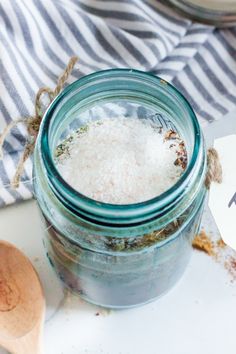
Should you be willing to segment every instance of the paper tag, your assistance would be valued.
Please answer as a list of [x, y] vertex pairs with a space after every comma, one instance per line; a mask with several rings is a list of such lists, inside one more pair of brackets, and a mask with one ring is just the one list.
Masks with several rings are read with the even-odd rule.
[[222, 184], [212, 183], [211, 186], [209, 200], [209, 206], [218, 228], [225, 243], [231, 247], [236, 250], [236, 135], [230, 135], [225, 137], [215, 140], [214, 145], [219, 155], [222, 166], [223, 172], [223, 180]]

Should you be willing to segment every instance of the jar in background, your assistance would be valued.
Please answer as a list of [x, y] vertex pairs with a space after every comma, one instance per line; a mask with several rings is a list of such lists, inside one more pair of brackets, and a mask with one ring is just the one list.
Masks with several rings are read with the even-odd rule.
[[[206, 194], [204, 183], [206, 171], [206, 153], [202, 134], [196, 116], [185, 98], [172, 86], [160, 78], [139, 71], [123, 69], [115, 69], [99, 72], [86, 76], [70, 85], [55, 99], [46, 112], [38, 136], [34, 159], [34, 188], [36, 197], [44, 219], [45, 241], [48, 257], [56, 272], [65, 285], [88, 301], [105, 307], [120, 308], [135, 306], [146, 303], [160, 296], [170, 289], [183, 274], [191, 254], [191, 243], [199, 227]], [[115, 119], [120, 117], [150, 120], [157, 126], [176, 130], [185, 142], [188, 156], [188, 164], [186, 170], [175, 185], [160, 196], [142, 203], [127, 205], [115, 205], [98, 202], [81, 194], [65, 182], [57, 170], [54, 155], [56, 147], [70, 134], [93, 120], [98, 120], [105, 117]]]
[[235, 26], [236, 22], [236, 0], [228, 0], [224, 1], [218, 0], [167, 0], [172, 5], [178, 10], [179, 10], [192, 19], [219, 27], [228, 27]]

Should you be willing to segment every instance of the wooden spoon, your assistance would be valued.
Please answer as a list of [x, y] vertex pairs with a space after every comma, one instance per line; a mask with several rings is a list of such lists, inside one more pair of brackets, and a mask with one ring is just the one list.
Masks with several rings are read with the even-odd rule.
[[42, 342], [43, 326], [45, 311], [45, 301], [42, 288], [37, 273], [30, 262], [23, 253], [19, 251], [16, 247], [4, 241], [0, 241], [0, 346], [2, 346], [7, 350], [14, 354], [42, 354]]

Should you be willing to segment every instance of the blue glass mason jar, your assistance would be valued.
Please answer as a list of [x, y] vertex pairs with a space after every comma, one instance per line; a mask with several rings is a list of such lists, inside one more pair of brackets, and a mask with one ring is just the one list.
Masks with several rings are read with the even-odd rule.
[[[184, 97], [171, 85], [159, 78], [147, 73], [125, 69], [113, 69], [95, 73], [84, 77], [70, 85], [54, 100], [46, 112], [41, 125], [34, 156], [34, 185], [35, 195], [43, 216], [45, 233], [45, 243], [49, 259], [57, 274], [66, 286], [86, 300], [105, 307], [122, 308], [144, 304], [167, 292], [183, 274], [191, 254], [191, 243], [199, 227], [206, 193], [204, 182], [206, 173], [206, 153], [202, 134], [194, 112]], [[188, 156], [188, 162], [186, 170], [174, 186], [156, 198], [141, 203], [126, 205], [117, 205], [102, 203], [82, 195], [65, 182], [57, 169], [55, 161], [55, 151], [58, 145], [75, 130], [85, 126], [93, 120], [105, 118], [131, 118], [149, 120], [158, 127], [176, 130], [185, 142]]]

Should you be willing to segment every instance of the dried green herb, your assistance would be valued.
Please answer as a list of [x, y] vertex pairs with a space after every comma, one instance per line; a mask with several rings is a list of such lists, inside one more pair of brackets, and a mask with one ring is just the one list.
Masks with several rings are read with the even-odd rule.
[[107, 248], [113, 251], [119, 252], [122, 251], [129, 251], [140, 250], [147, 247], [151, 246], [164, 240], [168, 238], [177, 231], [187, 218], [188, 212], [186, 213], [166, 226], [164, 229], [151, 232], [142, 236], [133, 238], [134, 239], [126, 238], [120, 239], [114, 238], [110, 238], [106, 243]]
[[88, 125], [86, 125], [84, 126], [79, 128], [76, 132], [72, 134], [67, 138], [60, 144], [57, 147], [54, 154], [55, 158], [63, 157], [64, 158], [69, 156], [69, 153], [71, 148], [71, 144], [73, 140], [74, 140], [76, 136], [83, 134], [87, 132], [89, 128]]
[[73, 141], [74, 137], [73, 136], [69, 136], [68, 138], [63, 141], [63, 143], [59, 144], [56, 149], [55, 152], [55, 157], [57, 158], [64, 154], [67, 156], [68, 156], [69, 152], [69, 144]]
[[87, 132], [89, 128], [88, 125], [84, 125], [86, 126], [81, 127], [77, 130], [76, 131], [77, 135], [79, 135]]

